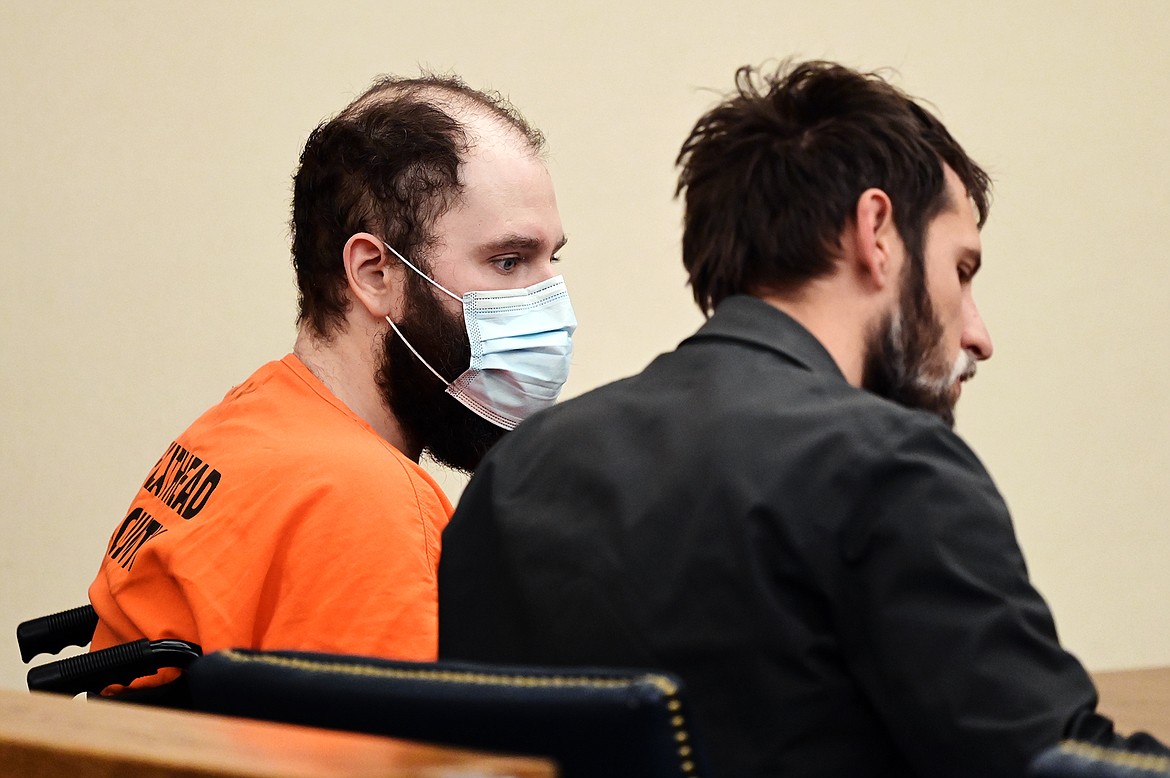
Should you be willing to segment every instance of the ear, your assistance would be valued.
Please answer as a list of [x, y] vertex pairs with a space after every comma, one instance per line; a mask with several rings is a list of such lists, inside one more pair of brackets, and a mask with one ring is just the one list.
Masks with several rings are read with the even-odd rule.
[[865, 283], [881, 289], [898, 281], [904, 259], [904, 247], [894, 221], [893, 206], [889, 197], [882, 189], [870, 188], [863, 192], [857, 202], [854, 217], [854, 232], [851, 239], [855, 260], [855, 267]]
[[403, 283], [403, 269], [400, 262], [390, 254], [376, 236], [363, 232], [350, 236], [343, 249], [342, 257], [351, 296], [374, 318], [381, 319], [388, 315], [396, 315], [400, 309]]

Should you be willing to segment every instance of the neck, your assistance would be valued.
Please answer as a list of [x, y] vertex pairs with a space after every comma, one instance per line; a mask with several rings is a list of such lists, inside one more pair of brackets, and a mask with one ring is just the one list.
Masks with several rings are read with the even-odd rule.
[[422, 451], [410, 443], [398, 419], [391, 411], [376, 380], [380, 352], [378, 332], [358, 332], [351, 322], [347, 329], [335, 332], [332, 338], [327, 340], [314, 334], [307, 324], [301, 324], [292, 352], [329, 391], [394, 447], [417, 463]]
[[835, 274], [825, 278], [812, 279], [793, 292], [764, 292], [756, 294], [759, 298], [790, 316], [808, 330], [822, 345], [833, 359], [848, 382], [855, 387], [862, 386], [868, 334], [875, 316], [870, 307], [844, 289], [839, 277]]

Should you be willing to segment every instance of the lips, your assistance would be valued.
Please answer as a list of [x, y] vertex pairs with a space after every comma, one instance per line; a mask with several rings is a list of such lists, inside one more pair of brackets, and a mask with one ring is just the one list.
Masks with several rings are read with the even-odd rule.
[[962, 384], [973, 378], [976, 374], [977, 364], [976, 360], [965, 350], [956, 361], [954, 369], [952, 373], [953, 379], [951, 386], [951, 392], [952, 400], [957, 402], [962, 392]]

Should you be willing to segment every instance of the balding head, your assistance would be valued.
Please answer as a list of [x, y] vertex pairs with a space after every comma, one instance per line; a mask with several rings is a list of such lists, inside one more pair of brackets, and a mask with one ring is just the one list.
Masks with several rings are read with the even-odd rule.
[[486, 137], [513, 142], [540, 157], [545, 139], [501, 95], [472, 89], [455, 76], [426, 75], [414, 79], [382, 77], [333, 118], [316, 127], [305, 145], [295, 178], [292, 215], [293, 257], [299, 292], [298, 323], [308, 324], [318, 337], [328, 338], [335, 328], [343, 325], [348, 303], [341, 251], [350, 236], [359, 232], [374, 233], [407, 255], [423, 261], [436, 238], [431, 232], [436, 219], [458, 201], [462, 188], [459, 171], [470, 150]]
[[468, 87], [458, 76], [425, 74], [417, 78], [404, 78], [385, 76], [378, 79], [339, 114], [338, 119], [355, 118], [380, 105], [400, 101], [415, 101], [429, 104], [459, 122], [471, 136], [467, 139], [473, 143], [475, 131], [490, 128], [512, 132], [537, 155], [543, 152], [545, 140], [542, 132], [532, 127], [512, 104], [498, 92], [476, 90]]

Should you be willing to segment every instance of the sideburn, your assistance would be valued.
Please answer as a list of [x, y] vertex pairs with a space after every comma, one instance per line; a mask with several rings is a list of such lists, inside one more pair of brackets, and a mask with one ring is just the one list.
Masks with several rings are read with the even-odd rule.
[[863, 388], [906, 407], [924, 410], [937, 415], [951, 428], [954, 424], [954, 405], [948, 393], [931, 387], [932, 382], [920, 380], [924, 376], [947, 376], [949, 368], [939, 354], [939, 346], [943, 338], [943, 329], [935, 314], [926, 288], [924, 256], [921, 249], [914, 251], [908, 250], [908, 261], [903, 273], [902, 286], [897, 314], [888, 314], [869, 335], [862, 381]]

